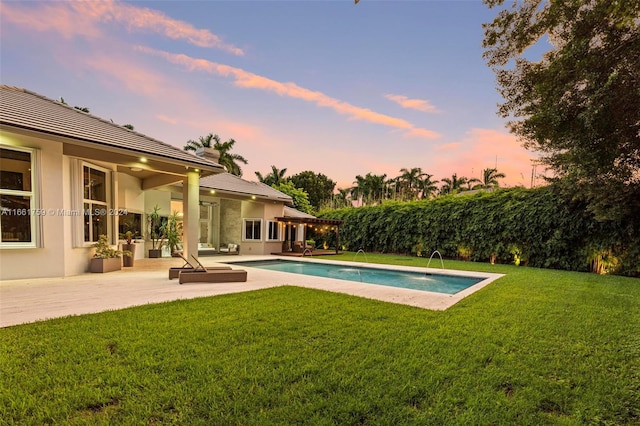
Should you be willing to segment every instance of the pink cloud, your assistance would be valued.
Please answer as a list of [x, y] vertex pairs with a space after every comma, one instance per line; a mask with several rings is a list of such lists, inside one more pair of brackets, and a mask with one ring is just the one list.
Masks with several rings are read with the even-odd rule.
[[411, 99], [403, 95], [399, 95], [387, 94], [385, 98], [394, 102], [400, 105], [401, 107], [409, 109], [413, 109], [424, 112], [433, 113], [440, 112], [436, 107], [426, 100], [416, 99]]
[[[537, 158], [536, 154], [523, 148], [521, 144], [516, 137], [505, 130], [475, 128], [468, 131], [461, 140], [444, 145], [438, 149], [444, 153], [437, 156], [437, 162], [432, 169], [440, 178], [450, 176], [455, 172], [460, 176], [481, 178], [482, 170], [486, 168], [493, 168], [497, 166], [498, 171], [505, 174], [506, 178], [501, 180], [501, 186], [511, 186], [520, 185], [529, 186], [533, 160]], [[445, 152], [455, 151], [455, 155], [446, 155]], [[450, 149], [441, 149], [446, 147]]]
[[439, 146], [436, 149], [439, 151], [455, 150], [456, 149], [460, 146], [460, 143], [454, 142], [455, 143], [450, 143]]
[[26, 6], [22, 4], [10, 2], [2, 2], [2, 15], [3, 21], [27, 28], [33, 31], [41, 32], [50, 31], [56, 31], [66, 38], [71, 38], [77, 35], [87, 37], [95, 37], [101, 34], [100, 30], [96, 27], [92, 21], [85, 19], [80, 19], [76, 11], [69, 7], [72, 3], [58, 2], [52, 2], [39, 5], [37, 9], [31, 6]]
[[176, 124], [178, 124], [178, 120], [174, 118], [172, 118], [162, 114], [159, 114], [155, 116], [158, 120], [163, 121], [167, 123], [175, 125]]
[[427, 129], [421, 128], [413, 128], [403, 134], [403, 137], [408, 138], [422, 137], [423, 138], [437, 138], [441, 135], [433, 131]]
[[183, 54], [175, 54], [158, 50], [143, 46], [138, 46], [136, 50], [160, 57], [172, 63], [183, 66], [191, 71], [200, 71], [227, 77], [234, 78], [234, 85], [244, 88], [252, 88], [275, 93], [281, 96], [299, 99], [324, 107], [330, 108], [340, 114], [345, 115], [354, 120], [359, 120], [405, 130], [405, 137], [438, 138], [439, 134], [430, 130], [416, 127], [406, 120], [375, 112], [369, 109], [355, 106], [348, 103], [331, 97], [321, 92], [309, 90], [291, 82], [284, 83], [237, 68], [201, 59], [193, 58]]
[[135, 61], [128, 57], [123, 57], [116, 53], [109, 54], [102, 52], [83, 58], [84, 66], [91, 69], [99, 75], [108, 76], [114, 79], [130, 92], [152, 97], [157, 97], [159, 93], [165, 93], [170, 86], [165, 78], [160, 74], [137, 64]]
[[20, 5], [4, 2], [2, 6], [3, 20], [39, 31], [55, 30], [68, 38], [76, 35], [88, 37], [94, 37], [101, 34], [98, 23], [108, 23], [113, 22], [124, 25], [129, 32], [140, 31], [153, 32], [175, 40], [184, 40], [191, 44], [201, 47], [216, 48], [235, 55], [244, 55], [244, 51], [240, 48], [224, 42], [221, 38], [205, 29], [197, 29], [188, 23], [170, 18], [160, 12], [117, 1], [106, 0], [106, 1], [90, 1], [52, 2], [36, 7]]

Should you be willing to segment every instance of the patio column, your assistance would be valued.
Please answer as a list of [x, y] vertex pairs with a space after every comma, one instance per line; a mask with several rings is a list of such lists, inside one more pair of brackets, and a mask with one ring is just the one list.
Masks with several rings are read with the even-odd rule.
[[192, 254], [197, 257], [198, 253], [199, 211], [199, 173], [194, 171], [189, 171], [186, 178], [183, 181], [183, 243], [184, 255], [188, 260]]
[[339, 254], [340, 241], [339, 234], [339, 226], [336, 225], [336, 254]]

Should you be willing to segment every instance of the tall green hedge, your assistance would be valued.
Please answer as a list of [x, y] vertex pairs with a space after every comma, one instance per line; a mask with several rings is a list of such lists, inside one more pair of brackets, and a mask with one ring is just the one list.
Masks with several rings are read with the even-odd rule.
[[638, 218], [631, 218], [624, 222], [597, 222], [583, 203], [563, 198], [553, 186], [532, 189], [517, 188], [459, 196], [439, 197], [433, 200], [409, 202], [391, 202], [372, 207], [348, 208], [324, 212], [322, 218], [341, 219], [345, 221], [340, 230], [341, 245], [350, 250], [400, 253], [429, 256], [435, 249], [448, 258], [463, 258], [475, 261], [494, 261], [502, 263], [516, 263], [537, 267], [582, 271], [590, 270], [640, 276], [640, 244]]

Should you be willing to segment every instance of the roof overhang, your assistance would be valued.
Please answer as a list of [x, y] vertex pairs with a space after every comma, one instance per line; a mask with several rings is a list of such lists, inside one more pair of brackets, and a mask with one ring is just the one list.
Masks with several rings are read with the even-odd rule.
[[0, 131], [9, 132], [28, 137], [42, 139], [44, 134], [48, 140], [62, 143], [64, 155], [117, 165], [117, 171], [141, 178], [143, 189], [149, 189], [161, 186], [175, 184], [183, 181], [188, 172], [198, 172], [201, 177], [223, 172], [224, 168], [220, 165], [194, 156], [193, 162], [157, 155], [153, 153], [104, 145], [94, 141], [79, 139], [40, 130], [28, 129], [0, 122]]
[[344, 222], [343, 220], [333, 219], [314, 218], [302, 217], [276, 217], [275, 220], [279, 222], [289, 223], [296, 224], [313, 224], [333, 226], [341, 226]]

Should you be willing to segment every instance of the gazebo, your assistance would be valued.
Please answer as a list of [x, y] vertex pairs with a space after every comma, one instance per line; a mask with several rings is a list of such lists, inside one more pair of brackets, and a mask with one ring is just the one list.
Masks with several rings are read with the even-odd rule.
[[307, 227], [330, 228], [335, 231], [336, 239], [336, 248], [335, 253], [338, 254], [340, 245], [339, 228], [344, 222], [343, 220], [318, 218], [289, 207], [285, 207], [284, 217], [275, 217], [276, 221], [281, 222], [287, 225], [303, 225], [303, 233], [302, 242], [306, 241], [307, 237]]

